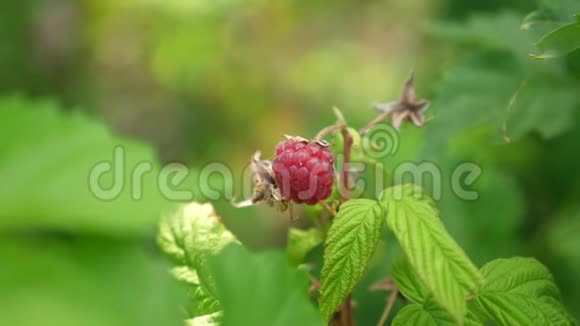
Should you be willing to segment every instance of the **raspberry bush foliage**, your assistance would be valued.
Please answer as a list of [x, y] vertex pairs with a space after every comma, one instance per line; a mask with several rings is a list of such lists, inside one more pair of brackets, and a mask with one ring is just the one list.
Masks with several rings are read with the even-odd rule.
[[[309, 231], [291, 230], [287, 255], [277, 252], [253, 253], [244, 247], [223, 225], [210, 204], [191, 203], [179, 211], [164, 218], [161, 223], [158, 241], [162, 249], [176, 261], [173, 276], [188, 286], [191, 306], [187, 307], [187, 325], [284, 325], [307, 324], [353, 325], [352, 312], [355, 305], [351, 292], [361, 280], [385, 232], [397, 238], [402, 251], [388, 276], [374, 284], [373, 288], [387, 291], [389, 299], [380, 323], [385, 322], [399, 293], [407, 303], [392, 319], [392, 325], [484, 325], [490, 322], [499, 325], [571, 325], [575, 323], [560, 301], [559, 291], [549, 271], [537, 259], [518, 257], [493, 260], [479, 268], [471, 261], [468, 255], [447, 232], [434, 203], [418, 185], [409, 184], [395, 185], [384, 190], [377, 200], [366, 198], [350, 198], [339, 190], [332, 165], [333, 155], [320, 140], [311, 141], [300, 138], [290, 137], [276, 146], [273, 162], [259, 161], [272, 170], [273, 179], [269, 189], [259, 188], [253, 199], [254, 204], [271, 201], [286, 202], [282, 209], [297, 204], [320, 205], [330, 217], [329, 221], [318, 220], [320, 226]], [[313, 276], [306, 260], [307, 253], [322, 243], [324, 252], [319, 281]], [[342, 129], [348, 139], [352, 131], [340, 120], [334, 128], [339, 135]], [[308, 190], [309, 183], [317, 190], [305, 197], [299, 194]], [[352, 150], [352, 140], [343, 140], [347, 150]], [[329, 196], [333, 184], [328, 179], [335, 181], [335, 195]], [[267, 178], [256, 178], [258, 185]], [[289, 178], [288, 184], [284, 185], [284, 178]]]
[[[225, 0], [110, 1], [96, 0], [4, 1], [0, 15], [0, 214], [0, 326], [345, 325], [575, 325], [580, 318], [580, 24], [580, 0], [247, 1]], [[453, 191], [455, 171], [468, 199]]]
[[[383, 300], [371, 309], [380, 325], [576, 325], [575, 321], [563, 305], [560, 292], [551, 273], [538, 259], [528, 257], [496, 258], [478, 266], [470, 257], [470, 253], [451, 236], [438, 209], [438, 205], [420, 185], [412, 183], [393, 184], [372, 195], [357, 190], [356, 181], [365, 175], [349, 168], [351, 163], [377, 164], [377, 159], [365, 149], [364, 137], [376, 126], [390, 124], [400, 138], [405, 139], [406, 125], [424, 129], [429, 136], [429, 151], [437, 150], [442, 141], [469, 128], [493, 125], [497, 138], [509, 143], [532, 131], [549, 138], [566, 131], [573, 108], [578, 102], [578, 95], [566, 78], [553, 70], [553, 64], [533, 60], [552, 60], [563, 57], [578, 48], [578, 21], [570, 18], [562, 8], [547, 7], [529, 15], [523, 22], [508, 14], [491, 17], [475, 17], [462, 25], [440, 24], [434, 27], [434, 34], [461, 43], [467, 38], [479, 44], [494, 44], [493, 52], [483, 48], [469, 53], [464, 60], [449, 69], [432, 104], [435, 116], [425, 116], [430, 103], [416, 97], [413, 74], [405, 83], [399, 101], [376, 105], [377, 118], [355, 129], [336, 108], [336, 122], [310, 138], [287, 136], [273, 149], [256, 152], [251, 160], [255, 191], [249, 200], [232, 203], [241, 209], [264, 204], [288, 213], [291, 223], [303, 218], [311, 223], [309, 228], [290, 227], [286, 251], [255, 252], [238, 241], [222, 223], [210, 204], [191, 203], [162, 219], [157, 240], [163, 251], [176, 261], [171, 273], [189, 289], [188, 304], [184, 309], [188, 325], [355, 325], [354, 311], [364, 309], [356, 296], [362, 291], [372, 292]], [[535, 40], [527, 33], [521, 44], [508, 43], [489, 31], [497, 24], [516, 27], [515, 34], [545, 22], [551, 16], [553, 29]], [[505, 56], [507, 69], [489, 72], [483, 59], [491, 55]], [[378, 255], [387, 256], [388, 266], [384, 275], [368, 274]], [[558, 111], [546, 115], [543, 106], [561, 102]], [[396, 250], [385, 250], [385, 237], [396, 240]], [[447, 122], [450, 115], [461, 115], [451, 126]], [[547, 93], [545, 83], [561, 86]], [[322, 251], [322, 260], [311, 259], [316, 251]], [[477, 246], [494, 246], [482, 240]]]
[[[291, 229], [287, 257], [279, 252], [253, 253], [238, 242], [224, 226], [209, 204], [192, 203], [180, 211], [163, 219], [160, 226], [159, 243], [162, 249], [177, 261], [172, 275], [189, 286], [191, 305], [188, 309], [187, 325], [284, 325], [307, 324], [353, 325], [354, 302], [352, 292], [363, 277], [384, 234], [388, 233], [397, 239], [402, 251], [390, 274], [383, 280], [378, 280], [373, 288], [387, 291], [389, 299], [379, 324], [386, 321], [399, 294], [407, 303], [392, 319], [392, 325], [484, 325], [491, 322], [498, 325], [572, 325], [576, 323], [561, 304], [559, 291], [549, 271], [537, 259], [518, 257], [494, 260], [481, 267], [476, 266], [445, 228], [435, 204], [418, 185], [408, 184], [395, 185], [384, 190], [377, 199], [350, 197], [349, 186], [341, 176], [348, 175], [347, 162], [342, 162], [340, 173], [334, 174], [334, 157], [320, 137], [333, 133], [346, 152], [355, 151], [354, 129], [348, 127], [340, 114], [337, 124], [325, 129], [313, 140], [289, 136], [275, 147], [273, 162], [260, 160], [258, 154], [253, 157], [256, 186], [251, 204], [284, 203], [275, 207], [282, 210], [303, 203], [322, 208], [313, 214], [318, 226], [308, 231]], [[308, 252], [322, 243], [323, 259], [319, 280], [313, 275], [306, 259]]]

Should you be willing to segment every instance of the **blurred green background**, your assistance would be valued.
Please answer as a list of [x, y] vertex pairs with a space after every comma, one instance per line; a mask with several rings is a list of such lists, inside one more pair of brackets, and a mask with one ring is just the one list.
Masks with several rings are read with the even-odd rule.
[[[26, 0], [4, 2], [0, 17], [0, 325], [163, 325], [182, 324], [184, 292], [167, 274], [169, 264], [154, 244], [158, 218], [175, 206], [158, 192], [156, 171], [165, 163], [182, 162], [193, 170], [183, 188], [197, 189], [198, 173], [208, 162], [221, 162], [232, 168], [238, 181], [254, 150], [261, 149], [267, 158], [284, 133], [312, 138], [319, 129], [335, 122], [331, 107], [339, 106], [351, 126], [359, 128], [375, 116], [371, 103], [397, 100], [403, 80], [414, 69], [418, 96], [433, 101], [427, 114], [435, 117], [423, 130], [407, 124], [401, 130], [399, 152], [381, 160], [389, 170], [406, 161], [432, 160], [440, 166], [445, 184], [439, 206], [443, 220], [453, 236], [479, 266], [496, 257], [535, 256], [550, 267], [562, 291], [564, 302], [577, 319], [580, 314], [580, 195], [580, 115], [580, 50], [554, 60], [533, 61], [534, 42], [551, 27], [520, 28], [525, 15], [541, 7], [580, 9], [580, 1], [478, 0], [358, 0], [317, 1], [213, 0]], [[289, 217], [264, 206], [235, 210], [226, 199], [213, 203], [226, 224], [248, 248], [285, 247]], [[370, 293], [367, 286], [386, 275], [399, 250], [393, 238], [386, 235], [367, 276], [355, 292], [357, 322], [361, 325], [376, 324], [384, 305], [383, 293]], [[119, 199], [99, 201], [88, 190], [88, 172], [98, 161], [111, 160], [116, 144], [127, 149], [125, 187]], [[484, 172], [473, 187], [481, 194], [477, 201], [462, 201], [452, 194], [448, 182], [454, 167], [464, 161], [476, 162]], [[155, 171], [144, 176], [142, 200], [130, 199], [130, 168], [140, 161], [153, 161]], [[320, 255], [320, 247], [310, 254], [315, 262]], [[510, 142], [501, 135], [504, 125]], [[297, 222], [306, 228], [308, 218]], [[206, 201], [197, 190], [197, 200]]]

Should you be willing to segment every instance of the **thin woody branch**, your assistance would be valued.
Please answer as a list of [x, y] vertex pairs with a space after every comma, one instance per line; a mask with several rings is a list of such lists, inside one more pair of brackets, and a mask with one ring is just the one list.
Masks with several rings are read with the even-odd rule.
[[363, 135], [369, 130], [376, 125], [387, 119], [390, 115], [390, 113], [382, 113], [374, 119], [364, 127], [359, 130], [359, 134], [362, 135]]
[[346, 125], [341, 129], [341, 133], [343, 137], [344, 146], [343, 154], [344, 158], [341, 171], [340, 178], [341, 192], [340, 190], [341, 198], [342, 203], [350, 198], [350, 193], [348, 181], [349, 179], [349, 168], [353, 139]]
[[398, 288], [395, 287], [391, 293], [388, 300], [386, 307], [377, 325], [380, 326], [386, 325], [385, 324], [390, 313], [394, 305], [394, 304], [399, 292]]
[[327, 135], [331, 133], [339, 130], [347, 126], [343, 123], [339, 123], [341, 124], [337, 124], [329, 126], [323, 129], [315, 136], [314, 141], [320, 141]]

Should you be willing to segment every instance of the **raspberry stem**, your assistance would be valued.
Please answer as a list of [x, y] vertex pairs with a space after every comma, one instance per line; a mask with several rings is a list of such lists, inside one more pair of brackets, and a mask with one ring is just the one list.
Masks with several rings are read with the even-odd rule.
[[[344, 158], [339, 179], [339, 191], [341, 198], [341, 203], [350, 199], [350, 193], [348, 183], [349, 174], [348, 165], [349, 165], [353, 140], [348, 129], [348, 126], [339, 110], [335, 108], [334, 110], [339, 119], [338, 123], [324, 128], [315, 136], [314, 140], [319, 141], [330, 133], [340, 131], [343, 137], [344, 143], [343, 152]], [[351, 295], [353, 294], [349, 294], [345, 300], [340, 306], [337, 315], [340, 325], [347, 326], [353, 326]], [[322, 201], [320, 204], [331, 213], [332, 217], [336, 216], [336, 211]]]
[[319, 204], [326, 210], [330, 213], [332, 217], [335, 217], [337, 213], [336, 210], [326, 203], [327, 202], [321, 201]]
[[362, 135], [368, 131], [370, 129], [379, 123], [387, 119], [391, 114], [392, 113], [382, 113], [374, 119], [368, 124], [366, 126], [359, 130], [359, 134]]
[[344, 140], [344, 146], [343, 151], [344, 159], [339, 179], [340, 183], [340, 188], [341, 202], [344, 202], [350, 199], [350, 193], [348, 184], [348, 180], [349, 174], [348, 167], [350, 160], [351, 150], [353, 142], [352, 136], [350, 134], [346, 122], [342, 121], [338, 123], [324, 128], [315, 136], [314, 140], [318, 141], [322, 140], [325, 136], [329, 134], [340, 130]]
[[315, 137], [314, 140], [316, 141], [320, 141], [327, 135], [331, 133], [339, 130], [347, 126], [343, 123], [339, 123], [341, 124], [337, 124], [326, 127], [319, 132]]
[[[424, 123], [432, 119], [431, 117], [424, 119], [422, 114], [429, 104], [427, 101], [415, 102], [414, 83], [414, 76], [412, 72], [404, 85], [403, 93], [400, 101], [389, 104], [384, 104], [388, 107], [364, 127], [358, 131], [361, 136], [376, 125], [391, 117], [393, 117], [393, 125], [397, 130], [401, 121], [409, 117], [418, 126], [423, 126]], [[314, 140], [319, 141], [330, 133], [341, 131], [344, 143], [343, 153], [344, 157], [339, 177], [339, 191], [341, 198], [340, 202], [343, 203], [350, 199], [349, 178], [349, 168], [353, 139], [348, 126], [342, 114], [339, 109], [333, 108], [334, 112], [338, 119], [336, 124], [326, 127], [317, 134]], [[335, 314], [333, 320], [338, 321], [340, 326], [352, 326], [354, 323], [352, 313], [352, 294], [350, 292]], [[380, 326], [385, 323], [392, 308], [398, 293], [398, 289], [395, 285], [389, 298], [387, 305], [379, 323]], [[321, 204], [333, 217], [337, 214], [332, 208], [322, 201]], [[401, 108], [405, 109], [397, 116], [392, 115], [398, 113]], [[395, 110], [390, 105], [394, 105], [399, 109]]]
[[341, 131], [344, 141], [344, 148], [343, 153], [344, 157], [341, 174], [340, 180], [341, 188], [340, 195], [341, 193], [341, 201], [344, 202], [350, 199], [350, 192], [348, 183], [349, 171], [348, 167], [350, 163], [350, 159], [353, 140], [348, 130], [346, 124], [342, 126]]

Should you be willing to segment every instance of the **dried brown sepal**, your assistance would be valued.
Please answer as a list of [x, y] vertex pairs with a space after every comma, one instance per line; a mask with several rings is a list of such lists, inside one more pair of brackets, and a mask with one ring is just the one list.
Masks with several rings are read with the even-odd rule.
[[391, 116], [393, 127], [398, 130], [403, 121], [410, 120], [418, 127], [422, 127], [427, 121], [424, 116], [424, 112], [428, 109], [430, 103], [426, 100], [417, 100], [416, 98], [414, 82], [414, 73], [411, 73], [408, 79], [405, 81], [400, 99], [394, 102], [374, 104], [374, 108], [383, 113], [384, 116]]
[[308, 143], [313, 142], [318, 145], [325, 148], [330, 146], [330, 143], [324, 140], [320, 139], [316, 139], [309, 140], [303, 137], [297, 136], [284, 135], [284, 136], [287, 140], [291, 140], [299, 142]]
[[324, 140], [313, 140], [314, 143], [320, 146], [325, 148], [330, 146], [330, 143]]
[[261, 153], [259, 150], [253, 155], [251, 165], [254, 188], [253, 194], [250, 199], [240, 202], [231, 201], [234, 207], [240, 208], [252, 206], [262, 203], [266, 203], [270, 206], [275, 207], [280, 211], [286, 211], [288, 208], [288, 202], [283, 198], [275, 180], [270, 161], [266, 160], [261, 160]]

